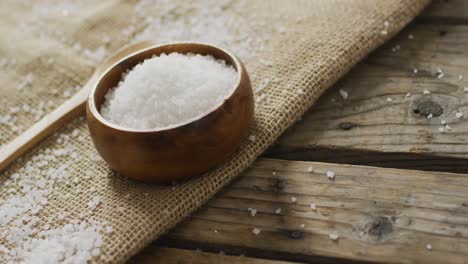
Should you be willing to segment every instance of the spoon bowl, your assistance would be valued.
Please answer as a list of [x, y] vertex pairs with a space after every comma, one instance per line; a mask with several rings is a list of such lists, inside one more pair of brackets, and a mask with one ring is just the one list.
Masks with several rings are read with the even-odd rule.
[[[130, 178], [147, 182], [165, 182], [186, 179], [202, 174], [217, 166], [231, 155], [245, 138], [254, 116], [254, 103], [251, 83], [247, 72], [243, 64], [234, 54], [221, 48], [206, 44], [192, 43], [175, 43], [177, 44], [155, 45], [149, 46], [123, 57], [104, 72], [92, 88], [86, 106], [88, 125], [93, 142], [100, 155], [112, 169]], [[201, 115], [171, 126], [154, 129], [135, 129], [123, 127], [112, 123], [103, 118], [99, 112], [105, 100], [105, 96], [110, 89], [116, 87], [121, 80], [124, 73], [145, 60], [163, 53], [169, 54], [174, 52], [210, 55], [224, 61], [235, 68], [238, 74], [238, 79], [229, 96], [222, 102]]]

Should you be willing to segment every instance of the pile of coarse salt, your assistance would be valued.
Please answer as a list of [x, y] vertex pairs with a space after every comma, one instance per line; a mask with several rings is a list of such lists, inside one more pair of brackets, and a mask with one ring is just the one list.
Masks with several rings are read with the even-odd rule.
[[209, 55], [169, 53], [148, 59], [136, 66], [126, 74], [116, 88], [110, 90], [106, 95], [106, 100], [101, 109], [101, 115], [110, 122], [129, 128], [140, 129], [154, 129], [179, 124], [206, 113], [224, 101], [232, 92], [238, 78], [237, 71], [223, 60], [218, 60]]
[[[59, 134], [56, 138], [57, 145], [42, 150], [33, 156], [2, 183], [2, 193], [0, 197], [0, 263], [87, 263], [94, 257], [101, 256], [102, 235], [103, 231], [107, 233], [108, 226], [94, 220], [92, 215], [87, 214], [73, 220], [69, 212], [62, 211], [56, 214], [49, 210], [49, 197], [61, 186], [69, 186], [69, 191], [78, 191], [82, 187], [70, 177], [69, 169], [72, 163], [77, 161], [80, 157], [74, 153], [74, 147], [71, 140], [83, 141], [84, 137], [80, 137], [78, 130], [72, 132]], [[72, 158], [65, 162], [60, 161], [65, 156]], [[70, 192], [65, 195], [71, 196]]]

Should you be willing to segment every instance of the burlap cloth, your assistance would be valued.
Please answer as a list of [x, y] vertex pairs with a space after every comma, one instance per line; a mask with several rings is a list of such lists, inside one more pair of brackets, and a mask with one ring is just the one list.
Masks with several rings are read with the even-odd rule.
[[[6, 143], [42, 116], [41, 111], [48, 112], [60, 104], [85, 82], [105, 54], [137, 39], [152, 38], [163, 41], [189, 37], [193, 40], [213, 41], [237, 52], [244, 61], [251, 75], [255, 89], [263, 89], [255, 94], [257, 98], [255, 121], [251, 134], [256, 136], [254, 141], [246, 140], [235, 155], [216, 169], [202, 177], [174, 186], [160, 186], [137, 183], [111, 172], [95, 151], [83, 116], [58, 131], [0, 175], [0, 204], [13, 195], [21, 195], [18, 188], [21, 177], [12, 180], [11, 176], [41, 153], [62, 148], [60, 138], [75, 137], [65, 154], [50, 162], [41, 169], [56, 168], [64, 163], [72, 183], [55, 183], [47, 205], [37, 214], [41, 220], [38, 225], [48, 222], [58, 228], [69, 220], [89, 217], [88, 202], [98, 193], [102, 202], [93, 213], [95, 220], [112, 225], [114, 232], [104, 233], [100, 256], [93, 259], [98, 262], [123, 262], [189, 215], [246, 168], [314, 103], [319, 96], [368, 53], [388, 39], [415, 17], [429, 1], [425, 0], [354, 0], [254, 1], [240, 2], [198, 1], [189, 5], [188, 1], [143, 1], [131, 0], [71, 1], [1, 0], [0, 5], [0, 119], [12, 113], [12, 117], [0, 124], [0, 144]], [[179, 36], [170, 21], [177, 21], [179, 27], [185, 27], [185, 36]], [[159, 16], [162, 28], [152, 28]], [[196, 15], [200, 16], [194, 21], [179, 22]], [[0, 227], [0, 234], [8, 229], [8, 224]], [[190, 32], [192, 22], [197, 28], [195, 33]], [[206, 35], [199, 32], [205, 25], [207, 31]], [[4, 240], [0, 239], [0, 244], [10, 247]], [[125, 213], [119, 213], [118, 208], [125, 208]]]

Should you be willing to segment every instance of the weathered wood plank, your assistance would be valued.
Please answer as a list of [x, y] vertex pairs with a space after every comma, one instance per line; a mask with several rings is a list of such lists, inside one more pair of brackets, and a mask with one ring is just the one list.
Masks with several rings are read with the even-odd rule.
[[163, 247], [159, 247], [154, 245], [150, 245], [139, 254], [130, 260], [129, 263], [142, 264], [162, 263], [167, 264], [218, 264], [222, 263], [243, 264], [293, 264], [290, 262], [269, 260], [263, 259], [259, 259], [241, 256], [231, 256], [219, 254], [198, 251]]
[[[354, 69], [341, 81], [321, 98], [300, 121], [290, 129], [266, 155], [267, 157], [349, 163], [395, 167], [399, 167], [467, 172], [466, 160], [468, 153], [468, 95], [463, 88], [468, 86], [468, 26], [444, 25], [440, 26], [413, 24], [392, 41], [374, 53]], [[347, 91], [349, 95], [345, 101], [340, 95], [339, 88]], [[440, 120], [446, 120], [452, 130], [446, 130]], [[455, 116], [457, 111], [464, 112], [465, 116], [460, 119]], [[439, 68], [443, 71], [444, 75], [436, 74]], [[415, 39], [407, 39], [411, 33]], [[396, 45], [400, 45], [400, 49], [395, 51]], [[431, 94], [424, 94], [424, 90], [428, 90]], [[434, 118], [426, 118], [431, 113]], [[418, 69], [417, 74], [412, 71]], [[444, 133], [439, 130], [444, 128]]]
[[[417, 171], [309, 162], [270, 160], [259, 161], [188, 220], [178, 226], [159, 243], [179, 247], [206, 247], [215, 252], [221, 250], [235, 254], [243, 253], [249, 256], [269, 256], [278, 259], [311, 262], [320, 257], [331, 262], [336, 258], [349, 260], [400, 263], [466, 263], [468, 256], [468, 182], [468, 175]], [[326, 177], [326, 170], [334, 171], [335, 179], [331, 180]], [[328, 236], [335, 230], [340, 238], [335, 241]], [[252, 231], [256, 228], [262, 231], [256, 236]], [[248, 207], [257, 210], [254, 217]], [[307, 172], [311, 166], [314, 172]], [[317, 208], [310, 208], [313, 202]], [[433, 249], [427, 250], [429, 244]]]
[[423, 13], [416, 19], [417, 23], [436, 24], [468, 24], [468, 4], [466, 0], [434, 0]]

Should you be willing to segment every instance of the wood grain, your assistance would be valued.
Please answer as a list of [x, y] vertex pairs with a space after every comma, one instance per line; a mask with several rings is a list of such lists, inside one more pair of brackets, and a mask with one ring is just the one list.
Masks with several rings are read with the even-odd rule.
[[[267, 152], [266, 157], [348, 163], [382, 166], [467, 172], [466, 161], [468, 157], [468, 94], [463, 90], [468, 84], [468, 25], [439, 25], [413, 24], [393, 40], [368, 57], [333, 88], [320, 98], [316, 105], [296, 124]], [[452, 129], [443, 133], [438, 130], [443, 128], [440, 120], [446, 120]], [[345, 101], [339, 94], [339, 88], [347, 91], [349, 96]], [[457, 111], [464, 112], [466, 117], [459, 119], [455, 116]], [[437, 73], [439, 67], [445, 75], [439, 79]], [[435, 117], [426, 118], [431, 112]], [[407, 38], [411, 33], [415, 39]], [[395, 51], [396, 45], [400, 45], [400, 49]], [[425, 89], [431, 94], [423, 94]], [[416, 74], [412, 69], [419, 69]]]
[[432, 3], [416, 20], [418, 23], [435, 24], [454, 24], [452, 25], [461, 24], [468, 24], [468, 6], [466, 0], [433, 0]]
[[[257, 162], [239, 179], [226, 188], [198, 212], [167, 235], [160, 244], [189, 248], [198, 247], [216, 252], [220, 250], [234, 254], [244, 253], [248, 256], [262, 256], [283, 260], [311, 262], [319, 259], [334, 263], [337, 258], [352, 261], [383, 261], [393, 263], [466, 263], [468, 256], [468, 175], [381, 168], [347, 165], [265, 159]], [[326, 170], [333, 170], [336, 178], [332, 181], [326, 177]], [[335, 230], [339, 236], [337, 241], [330, 240], [329, 234]], [[256, 208], [257, 213], [254, 217], [247, 208]], [[256, 227], [262, 231], [257, 236], [251, 232]], [[310, 203], [315, 203], [316, 209], [311, 208]], [[274, 212], [281, 207], [281, 214]], [[432, 250], [425, 248], [430, 243]], [[307, 171], [310, 166], [315, 172]], [[294, 203], [292, 197], [298, 199]]]
[[279, 261], [253, 258], [242, 256], [232, 256], [224, 255], [221, 253], [213, 253], [190, 250], [153, 246], [155, 245], [150, 245], [137, 256], [130, 260], [129, 263], [142, 264], [162, 263], [169, 264], [219, 264], [223, 263], [238, 264], [291, 264], [291, 262]]

